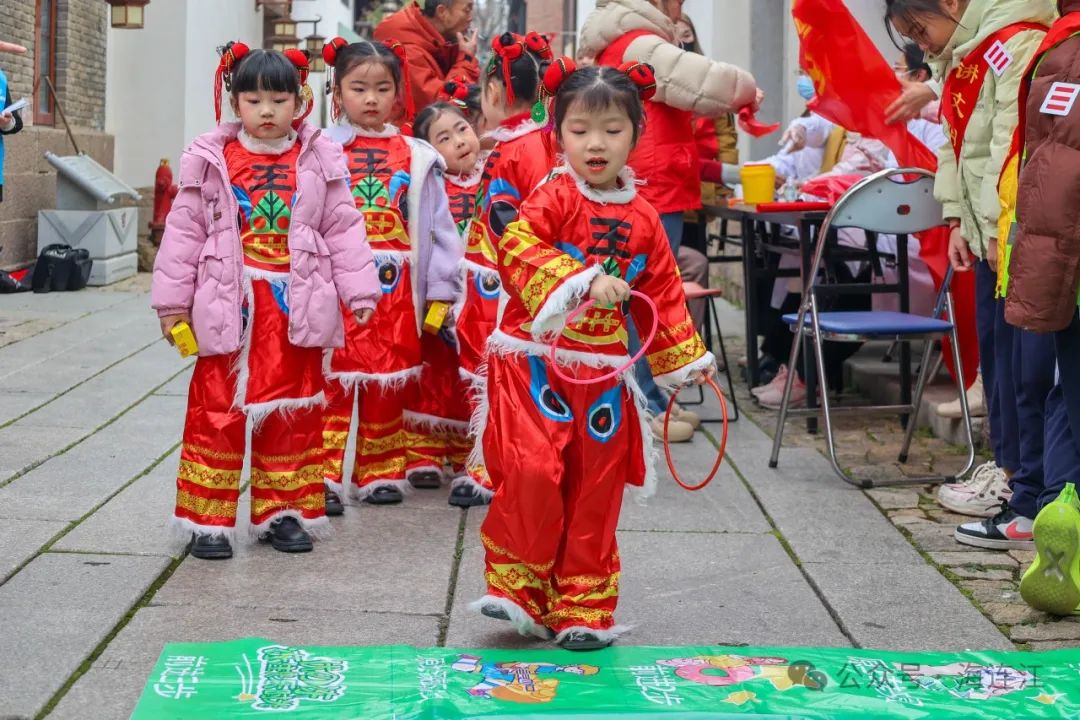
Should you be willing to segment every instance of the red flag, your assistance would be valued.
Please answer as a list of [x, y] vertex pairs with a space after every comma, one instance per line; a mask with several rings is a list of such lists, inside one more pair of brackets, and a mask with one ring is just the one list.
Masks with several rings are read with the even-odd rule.
[[[846, 129], [881, 141], [893, 152], [901, 166], [918, 167], [937, 172], [937, 157], [901, 124], [890, 125], [885, 122], [886, 109], [903, 91], [894, 71], [841, 0], [794, 0], [792, 15], [800, 43], [800, 63], [815, 84], [816, 96], [808, 105], [811, 110]], [[957, 328], [966, 385], [973, 383], [978, 365], [978, 346], [975, 322], [974, 272], [955, 273], [952, 284]], [[921, 258], [927, 265], [939, 289], [948, 269], [948, 228], [939, 228], [919, 234]], [[946, 362], [951, 372], [955, 373], [950, 352], [946, 350]]]

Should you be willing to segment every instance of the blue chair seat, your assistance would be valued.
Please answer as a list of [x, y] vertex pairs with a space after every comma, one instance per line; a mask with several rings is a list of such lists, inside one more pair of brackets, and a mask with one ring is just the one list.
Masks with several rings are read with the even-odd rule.
[[[819, 326], [823, 332], [848, 335], [881, 336], [912, 335], [921, 335], [937, 333], [946, 334], [952, 330], [952, 323], [939, 319], [917, 315], [888, 311], [864, 311], [860, 312], [829, 312], [819, 313]], [[798, 320], [798, 313], [783, 315], [783, 321], [790, 326], [794, 326]], [[810, 313], [806, 313], [805, 327], [812, 328], [812, 319]]]

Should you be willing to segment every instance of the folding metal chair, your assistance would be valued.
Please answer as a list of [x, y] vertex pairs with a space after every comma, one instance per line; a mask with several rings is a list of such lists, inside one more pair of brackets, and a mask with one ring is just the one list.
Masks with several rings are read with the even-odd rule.
[[[799, 312], [783, 317], [795, 334], [788, 367], [794, 370], [804, 338], [813, 342], [818, 377], [822, 379], [821, 406], [831, 463], [836, 473], [847, 482], [866, 488], [877, 486], [922, 484], [951, 481], [966, 474], [975, 463], [970, 416], [961, 366], [950, 286], [952, 275], [950, 271], [938, 295], [933, 315], [928, 317], [901, 312], [823, 312], [819, 310], [822, 301], [841, 286], [829, 286], [822, 265], [830, 230], [836, 228], [862, 229], [868, 233], [894, 234], [903, 259], [900, 272], [907, 272], [906, 252], [907, 236], [941, 225], [942, 207], [933, 197], [934, 175], [922, 169], [903, 168], [881, 171], [862, 180], [847, 191], [829, 213], [821, 229]], [[932, 368], [937, 366], [930, 358], [934, 341], [949, 337], [956, 371], [956, 382], [969, 451], [967, 461], [962, 471], [953, 476], [920, 477], [878, 482], [850, 477], [837, 463], [832, 418], [836, 412], [856, 412], [910, 416], [898, 461], [906, 464], [921, 400]], [[910, 404], [884, 405], [832, 406], [824, 385], [826, 375], [823, 341], [844, 341], [893, 340], [905, 343], [924, 341], [924, 350], [914, 394]], [[787, 415], [817, 414], [818, 409], [795, 409], [788, 407], [796, 372], [788, 374], [778, 418], [770, 462], [771, 469], [777, 467]]]

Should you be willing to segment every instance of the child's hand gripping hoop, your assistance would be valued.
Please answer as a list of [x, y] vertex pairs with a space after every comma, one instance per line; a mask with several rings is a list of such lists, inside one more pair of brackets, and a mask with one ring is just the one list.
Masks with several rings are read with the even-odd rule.
[[[645, 353], [655, 336], [658, 329], [658, 314], [655, 304], [648, 296], [636, 291], [631, 291], [631, 297], [639, 299], [649, 307], [652, 313], [652, 319], [651, 328], [646, 338], [642, 340], [640, 350], [623, 365], [599, 377], [586, 379], [575, 378], [564, 373], [559, 366], [556, 357], [558, 343], [562, 336], [556, 339], [551, 348], [549, 358], [554, 374], [560, 379], [568, 383], [576, 385], [589, 385], [603, 382], [618, 376], [630, 369]], [[568, 316], [565, 325], [569, 326], [581, 315], [596, 305], [596, 301], [591, 299], [583, 303]]]
[[673, 478], [679, 486], [689, 491], [696, 491], [704, 488], [711, 482], [716, 475], [725, 456], [729, 425], [726, 398], [714, 379], [710, 377], [706, 382], [714, 391], [718, 399], [721, 411], [722, 425], [722, 433], [717, 456], [714, 465], [705, 479], [697, 485], [690, 485], [683, 481], [675, 467], [668, 438], [668, 430], [673, 409], [676, 403], [676, 399], [681, 391], [688, 387], [690, 383], [685, 384], [678, 388], [669, 400], [664, 419], [664, 445], [666, 461]]
[[[725, 455], [728, 432], [728, 409], [725, 397], [713, 378], [709, 378], [707, 383], [715, 391], [720, 405], [723, 428], [719, 450], [713, 466], [705, 480], [696, 485], [691, 485], [683, 481], [674, 466], [668, 432], [671, 415], [679, 394], [687, 385], [680, 387], [670, 398], [664, 418], [664, 443], [667, 465], [676, 483], [681, 487], [690, 491], [700, 490], [707, 486], [717, 474]], [[655, 304], [648, 296], [636, 291], [631, 291], [631, 296], [641, 299], [652, 310], [652, 323], [647, 337], [642, 342], [641, 349], [622, 366], [600, 377], [587, 379], [574, 378], [564, 373], [555, 360], [560, 337], [555, 340], [549, 354], [549, 358], [553, 373], [566, 382], [578, 385], [586, 385], [598, 383], [611, 379], [627, 371], [644, 355], [655, 336], [658, 328], [658, 314]], [[572, 312], [567, 318], [566, 325], [570, 325], [581, 315], [597, 303], [593, 300], [588, 300]]]

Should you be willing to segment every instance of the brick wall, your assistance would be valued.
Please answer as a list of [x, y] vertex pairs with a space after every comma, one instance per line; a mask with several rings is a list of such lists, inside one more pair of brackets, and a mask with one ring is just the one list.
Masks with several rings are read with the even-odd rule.
[[555, 33], [556, 36], [552, 44], [556, 56], [563, 54], [563, 0], [527, 0], [527, 29], [543, 33]]
[[[57, 0], [57, 91], [80, 149], [110, 169], [113, 164], [113, 138], [104, 133], [106, 40], [109, 6], [102, 0]], [[22, 132], [5, 138], [6, 159], [5, 164], [4, 200], [0, 205], [0, 269], [24, 265], [37, 256], [37, 210], [55, 207], [55, 171], [43, 156], [46, 151], [63, 156], [74, 152], [58, 113], [55, 127], [32, 126], [32, 112], [24, 111], [22, 115], [25, 126]], [[36, 0], [16, 0], [5, 4], [0, 16], [0, 38], [26, 46], [29, 52], [24, 56], [0, 55], [0, 64], [8, 78], [13, 99], [30, 96], [33, 86]]]

